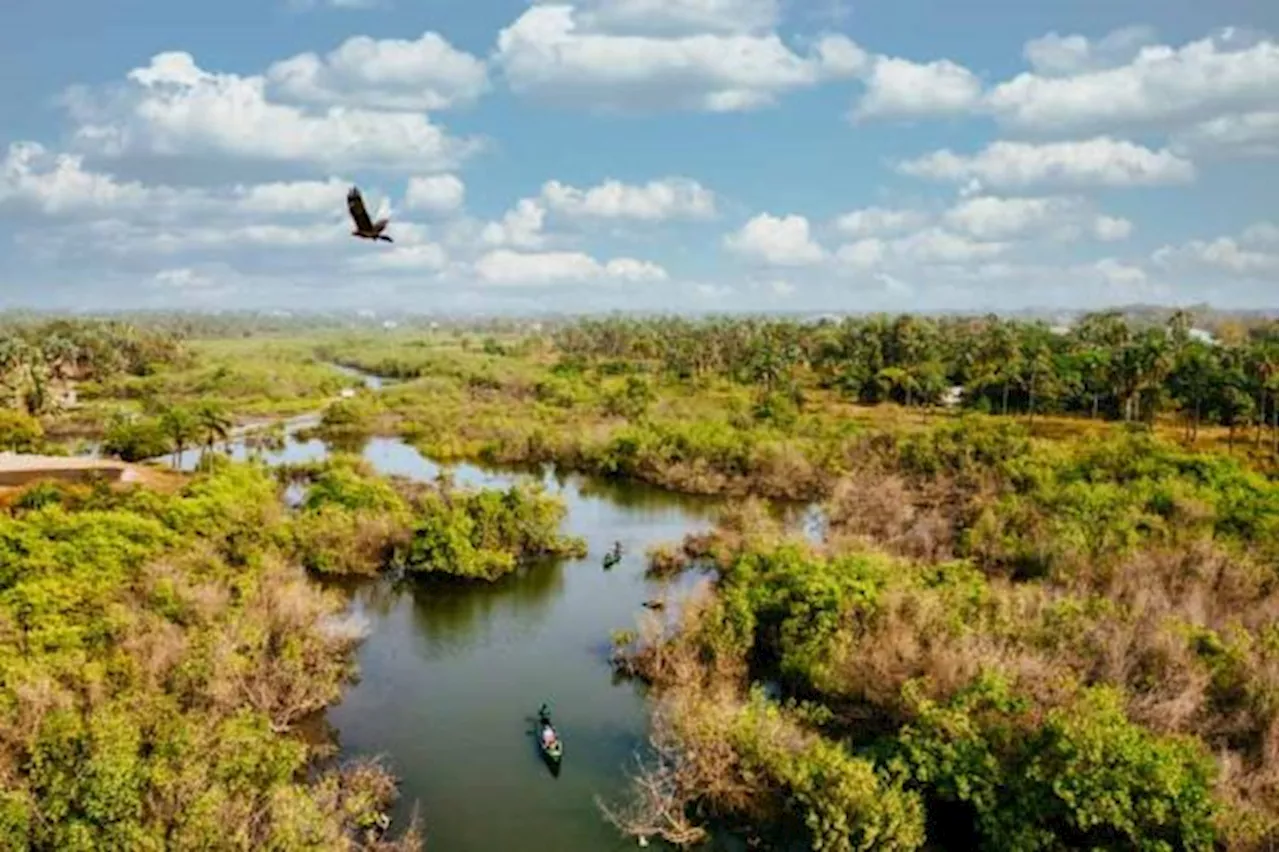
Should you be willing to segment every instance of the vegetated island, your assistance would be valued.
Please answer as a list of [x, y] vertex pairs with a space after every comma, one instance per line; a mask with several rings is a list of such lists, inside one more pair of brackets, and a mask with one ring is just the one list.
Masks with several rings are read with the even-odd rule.
[[[572, 320], [507, 328], [258, 330], [250, 319], [202, 329], [192, 317], [8, 321], [0, 329], [0, 450], [69, 454], [93, 441], [104, 454], [134, 461], [200, 450], [201, 471], [170, 489], [40, 482], [7, 492], [0, 522], [5, 772], [0, 831], [11, 848], [415, 849], [420, 832], [385, 830], [395, 781], [374, 762], [333, 765], [325, 748], [296, 734], [308, 717], [336, 700], [350, 676], [357, 633], [342, 617], [344, 602], [306, 574], [442, 571], [491, 581], [533, 555], [580, 553], [581, 543], [558, 533], [564, 507], [534, 488], [472, 491], [379, 478], [350, 456], [373, 433], [400, 433], [433, 458], [556, 465], [690, 492], [820, 501], [827, 511], [824, 540], [807, 544], [779, 527], [756, 500], [740, 500], [715, 531], [653, 553], [654, 571], [707, 570], [711, 582], [682, 609], [676, 630], [649, 625], [619, 639], [617, 666], [651, 684], [655, 754], [630, 801], [601, 804], [627, 832], [693, 844], [712, 820], [764, 838], [804, 838], [813, 848], [1252, 849], [1276, 845], [1276, 323], [1223, 321], [1205, 336], [1186, 312], [1139, 324], [1113, 313], [1087, 316], [1070, 329], [991, 318], [878, 317], [814, 323], [780, 320]], [[239, 428], [324, 407], [312, 430], [340, 452], [323, 463], [277, 467], [226, 461], [217, 449], [238, 434], [257, 456], [279, 444], [279, 430]], [[401, 380], [375, 395], [324, 362], [338, 363]], [[306, 486], [296, 510], [280, 502], [288, 483]]]

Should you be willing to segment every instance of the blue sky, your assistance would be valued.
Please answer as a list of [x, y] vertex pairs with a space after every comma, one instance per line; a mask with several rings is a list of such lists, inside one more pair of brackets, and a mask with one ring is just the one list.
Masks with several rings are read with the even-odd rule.
[[[45, 0], [9, 10], [0, 43], [0, 307], [394, 308], [412, 310], [966, 310], [1097, 307], [1135, 302], [1277, 308], [1277, 7], [1259, 2], [847, 2], [828, 0], [584, 0], [536, 3], [453, 0], [226, 0], [211, 4]], [[350, 238], [343, 195], [351, 181], [360, 184], [371, 207], [391, 214], [392, 245]]]

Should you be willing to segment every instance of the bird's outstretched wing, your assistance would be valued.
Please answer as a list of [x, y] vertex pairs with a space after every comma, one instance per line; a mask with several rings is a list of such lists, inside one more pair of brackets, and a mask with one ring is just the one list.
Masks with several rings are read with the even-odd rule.
[[354, 185], [349, 191], [347, 197], [348, 209], [358, 231], [365, 233], [372, 232], [373, 224], [366, 209], [360, 192]]

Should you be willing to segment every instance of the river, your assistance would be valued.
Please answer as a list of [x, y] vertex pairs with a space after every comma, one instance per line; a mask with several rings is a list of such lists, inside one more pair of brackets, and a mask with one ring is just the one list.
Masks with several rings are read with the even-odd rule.
[[[600, 852], [637, 847], [602, 819], [593, 797], [615, 800], [626, 791], [626, 776], [646, 742], [647, 712], [641, 686], [613, 678], [607, 657], [612, 630], [635, 628], [644, 601], [659, 594], [661, 586], [644, 578], [646, 548], [709, 527], [719, 501], [547, 472], [543, 481], [568, 504], [565, 531], [587, 538], [587, 558], [538, 564], [490, 585], [414, 581], [397, 585], [385, 579], [350, 584], [353, 612], [367, 624], [368, 636], [357, 652], [361, 678], [326, 715], [344, 757], [381, 755], [401, 783], [394, 824], [404, 826], [417, 805], [430, 852]], [[371, 438], [362, 453], [380, 472], [432, 480], [440, 467], [397, 438]], [[545, 700], [565, 743], [562, 771], [555, 777], [541, 759], [532, 735], [531, 717]], [[327, 450], [321, 441], [298, 441], [293, 433], [304, 421], [293, 421], [284, 451], [264, 454], [271, 463], [321, 458]], [[506, 486], [521, 476], [464, 464], [449, 466], [460, 485]], [[601, 557], [617, 540], [624, 546], [622, 562], [607, 571]], [[195, 464], [199, 451], [189, 451], [179, 462], [185, 469]], [[242, 441], [232, 444], [232, 457], [247, 457]]]

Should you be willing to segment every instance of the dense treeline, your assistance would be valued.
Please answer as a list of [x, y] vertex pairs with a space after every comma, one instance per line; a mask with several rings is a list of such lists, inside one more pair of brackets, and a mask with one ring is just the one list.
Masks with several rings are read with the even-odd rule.
[[14, 311], [0, 313], [0, 333], [13, 326], [28, 326], [50, 321], [83, 324], [105, 324], [128, 325], [189, 339], [255, 338], [323, 332], [385, 330], [392, 329], [454, 333], [472, 332], [505, 334], [541, 327], [542, 323], [524, 318], [432, 315], [395, 312], [383, 313], [339, 311], [326, 312], [312, 311], [293, 312], [236, 310], [219, 312], [166, 310], [144, 310], [59, 315], [54, 314]]
[[1275, 322], [1235, 334], [1236, 339], [1209, 342], [1192, 333], [1190, 316], [1179, 311], [1164, 326], [1133, 327], [1117, 312], [1088, 314], [1067, 331], [1043, 323], [1003, 320], [998, 317], [929, 319], [913, 315], [879, 316], [809, 324], [780, 320], [589, 320], [555, 331], [556, 347], [570, 359], [612, 360], [620, 371], [642, 362], [684, 380], [716, 375], [790, 395], [802, 391], [809, 376], [821, 387], [836, 389], [863, 403], [892, 401], [907, 405], [937, 405], [958, 385], [964, 406], [994, 413], [1072, 413], [1128, 420], [1151, 420], [1163, 412], [1178, 411], [1193, 431], [1202, 422], [1234, 427], [1276, 423], [1276, 363], [1280, 349]]
[[[555, 342], [526, 337], [464, 351], [456, 345], [409, 336], [396, 339], [353, 339], [323, 343], [324, 356], [350, 365], [407, 380], [369, 402], [345, 407], [341, 413], [366, 421], [368, 430], [397, 432], [432, 457], [510, 463], [547, 463], [598, 475], [637, 479], [680, 491], [810, 499], [827, 495], [841, 476], [862, 466], [878, 435], [918, 429], [950, 409], [877, 406], [861, 403], [892, 397], [894, 385], [870, 384], [866, 394], [842, 390], [837, 377], [865, 370], [865, 360], [791, 360], [784, 369], [770, 358], [770, 330], [798, 336], [816, 352], [823, 340], [867, 339], [902, 328], [934, 328], [915, 317], [898, 322], [876, 321], [863, 325], [797, 326], [748, 321], [585, 322], [557, 332]], [[1163, 438], [1181, 437], [1194, 447], [1232, 450], [1233, 428], [1212, 427], [1192, 436], [1163, 416], [1153, 425], [1103, 420], [1103, 415], [1123, 417], [1125, 395], [1101, 386], [1095, 395], [1066, 398], [1084, 411], [1078, 416], [1034, 418], [1035, 439], [1093, 439], [1138, 426]], [[1187, 341], [1179, 368], [1166, 384], [1179, 390], [1197, 353], [1240, 354], [1242, 349]], [[1041, 410], [1047, 378], [1028, 389], [1009, 382], [1009, 409], [1030, 404], [1033, 391]], [[989, 385], [963, 402], [980, 409], [1003, 408], [1006, 388]], [[1243, 444], [1251, 465], [1274, 476], [1276, 455], [1252, 440]], [[1243, 406], [1255, 390], [1262, 396], [1256, 410], [1274, 412], [1274, 388], [1248, 385], [1232, 398]], [[1232, 385], [1214, 381], [1201, 402], [1202, 417], [1212, 411]], [[1126, 398], [1149, 419], [1163, 387]], [[700, 372], [682, 378], [684, 350], [707, 362]], [[876, 375], [913, 390], [898, 367], [876, 369]], [[1276, 347], [1254, 338], [1250, 345], [1260, 360]], [[1162, 326], [1141, 332], [1156, 341], [1175, 337]], [[1043, 331], [1055, 346], [1071, 345], [1072, 339]], [[1064, 399], [1050, 395], [1059, 409]]]
[[70, 382], [101, 382], [123, 375], [146, 376], [163, 367], [184, 363], [189, 354], [178, 336], [153, 328], [140, 328], [124, 322], [57, 319], [0, 326], [0, 403], [34, 416], [56, 412], [61, 402], [58, 391]]
[[749, 506], [728, 513], [719, 530], [654, 554], [655, 570], [671, 571], [687, 561], [716, 569], [711, 593], [688, 602], [674, 634], [654, 624], [618, 659], [655, 686], [658, 762], [638, 779], [636, 800], [611, 814], [626, 830], [690, 843], [703, 835], [697, 814], [746, 819], [757, 832], [806, 841], [827, 852], [861, 849], [1274, 849], [1277, 841], [1277, 516], [1274, 486], [1227, 458], [1187, 453], [1143, 435], [1120, 436], [1097, 444], [1034, 447], [1017, 426], [975, 419], [947, 424], [888, 442], [879, 462], [842, 481], [829, 505], [829, 530], [819, 547], [786, 536], [763, 511]]

